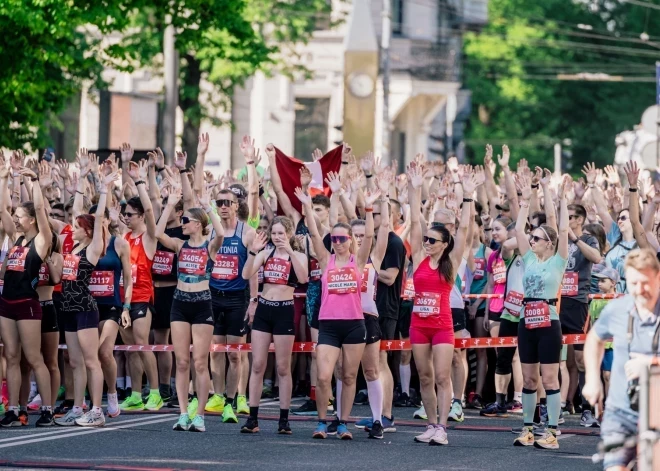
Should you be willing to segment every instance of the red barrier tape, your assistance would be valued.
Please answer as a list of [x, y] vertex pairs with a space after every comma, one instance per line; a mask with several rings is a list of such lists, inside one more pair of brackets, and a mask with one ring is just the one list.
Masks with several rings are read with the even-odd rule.
[[[475, 338], [455, 339], [455, 348], [487, 348], [508, 347], [517, 346], [517, 337], [489, 337], [485, 338]], [[149, 345], [145, 346], [137, 345], [118, 345], [113, 348], [117, 351], [138, 352], [142, 351], [163, 352], [174, 350], [172, 345]], [[245, 344], [212, 344], [210, 350], [212, 352], [251, 352], [251, 345], [247, 343]], [[405, 340], [393, 340], [391, 341], [381, 340], [381, 351], [394, 351], [411, 350], [411, 345], [409, 341]], [[314, 352], [316, 348], [316, 343], [312, 342], [295, 342], [293, 346], [292, 352], [299, 353], [305, 353]], [[562, 335], [563, 344], [583, 344], [587, 336], [583, 334]], [[60, 345], [59, 349], [67, 349], [66, 345]], [[274, 352], [274, 347], [272, 343], [269, 351]]]
[[590, 299], [614, 299], [625, 296], [625, 294], [623, 293], [616, 293], [612, 294], [592, 294], [588, 295], [589, 300]]

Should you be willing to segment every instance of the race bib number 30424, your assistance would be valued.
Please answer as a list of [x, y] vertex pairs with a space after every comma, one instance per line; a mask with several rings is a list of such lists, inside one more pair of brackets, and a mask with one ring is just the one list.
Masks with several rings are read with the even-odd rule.
[[335, 268], [327, 272], [327, 288], [329, 294], [341, 294], [358, 293], [358, 277], [355, 268], [351, 267], [344, 267], [340, 268]]

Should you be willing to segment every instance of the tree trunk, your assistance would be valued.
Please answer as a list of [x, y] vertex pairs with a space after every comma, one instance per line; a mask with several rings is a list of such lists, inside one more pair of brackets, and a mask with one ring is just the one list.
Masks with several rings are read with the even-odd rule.
[[187, 168], [195, 163], [197, 158], [197, 145], [201, 122], [201, 107], [199, 101], [199, 92], [201, 84], [201, 74], [200, 63], [193, 55], [187, 54], [183, 56], [186, 63], [181, 67], [182, 73], [182, 86], [180, 90], [179, 103], [184, 115], [184, 122], [182, 138], [182, 150], [187, 153]]

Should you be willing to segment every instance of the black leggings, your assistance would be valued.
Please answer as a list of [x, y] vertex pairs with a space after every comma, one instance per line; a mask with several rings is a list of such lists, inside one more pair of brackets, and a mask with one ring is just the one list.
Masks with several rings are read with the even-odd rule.
[[562, 341], [561, 325], [559, 320], [551, 320], [551, 326], [534, 329], [526, 329], [523, 322], [520, 323], [518, 333], [518, 342], [520, 359], [521, 363], [528, 364], [540, 363], [543, 364], [559, 364], [561, 359]]
[[[515, 347], [498, 347], [496, 350], [496, 374], [501, 375], [508, 375], [512, 373], [512, 362], [517, 348]], [[500, 321], [499, 334], [500, 337], [518, 337], [518, 322], [514, 322], [501, 317]]]

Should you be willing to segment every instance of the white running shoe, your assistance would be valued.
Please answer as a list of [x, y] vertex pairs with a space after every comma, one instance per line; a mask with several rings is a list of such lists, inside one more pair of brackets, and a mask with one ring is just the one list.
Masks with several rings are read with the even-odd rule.
[[442, 427], [438, 427], [435, 429], [435, 433], [429, 442], [429, 445], [434, 446], [444, 445], [448, 445], [447, 435], [446, 430]]
[[415, 442], [424, 443], [429, 443], [436, 433], [436, 429], [433, 425], [428, 424], [424, 433], [413, 438]]
[[28, 410], [35, 411], [40, 409], [42, 405], [42, 400], [41, 395], [37, 393], [34, 397], [28, 404], [27, 406]]
[[423, 403], [422, 406], [414, 412], [413, 417], [413, 418], [418, 419], [426, 420], [428, 419]]
[[108, 393], [107, 398], [108, 403], [107, 412], [108, 417], [114, 418], [120, 415], [121, 411], [119, 407], [118, 398], [117, 393], [112, 394]]
[[88, 411], [75, 421], [76, 424], [83, 427], [102, 427], [105, 423], [105, 416], [101, 413], [95, 413], [92, 411]]
[[448, 417], [449, 420], [457, 422], [463, 422], [465, 418], [463, 413], [463, 409], [461, 403], [457, 401], [453, 401]]
[[74, 411], [72, 407], [63, 417], [58, 418], [54, 420], [55, 424], [59, 426], [75, 426], [78, 419], [82, 418], [84, 414], [82, 412], [77, 414]]

